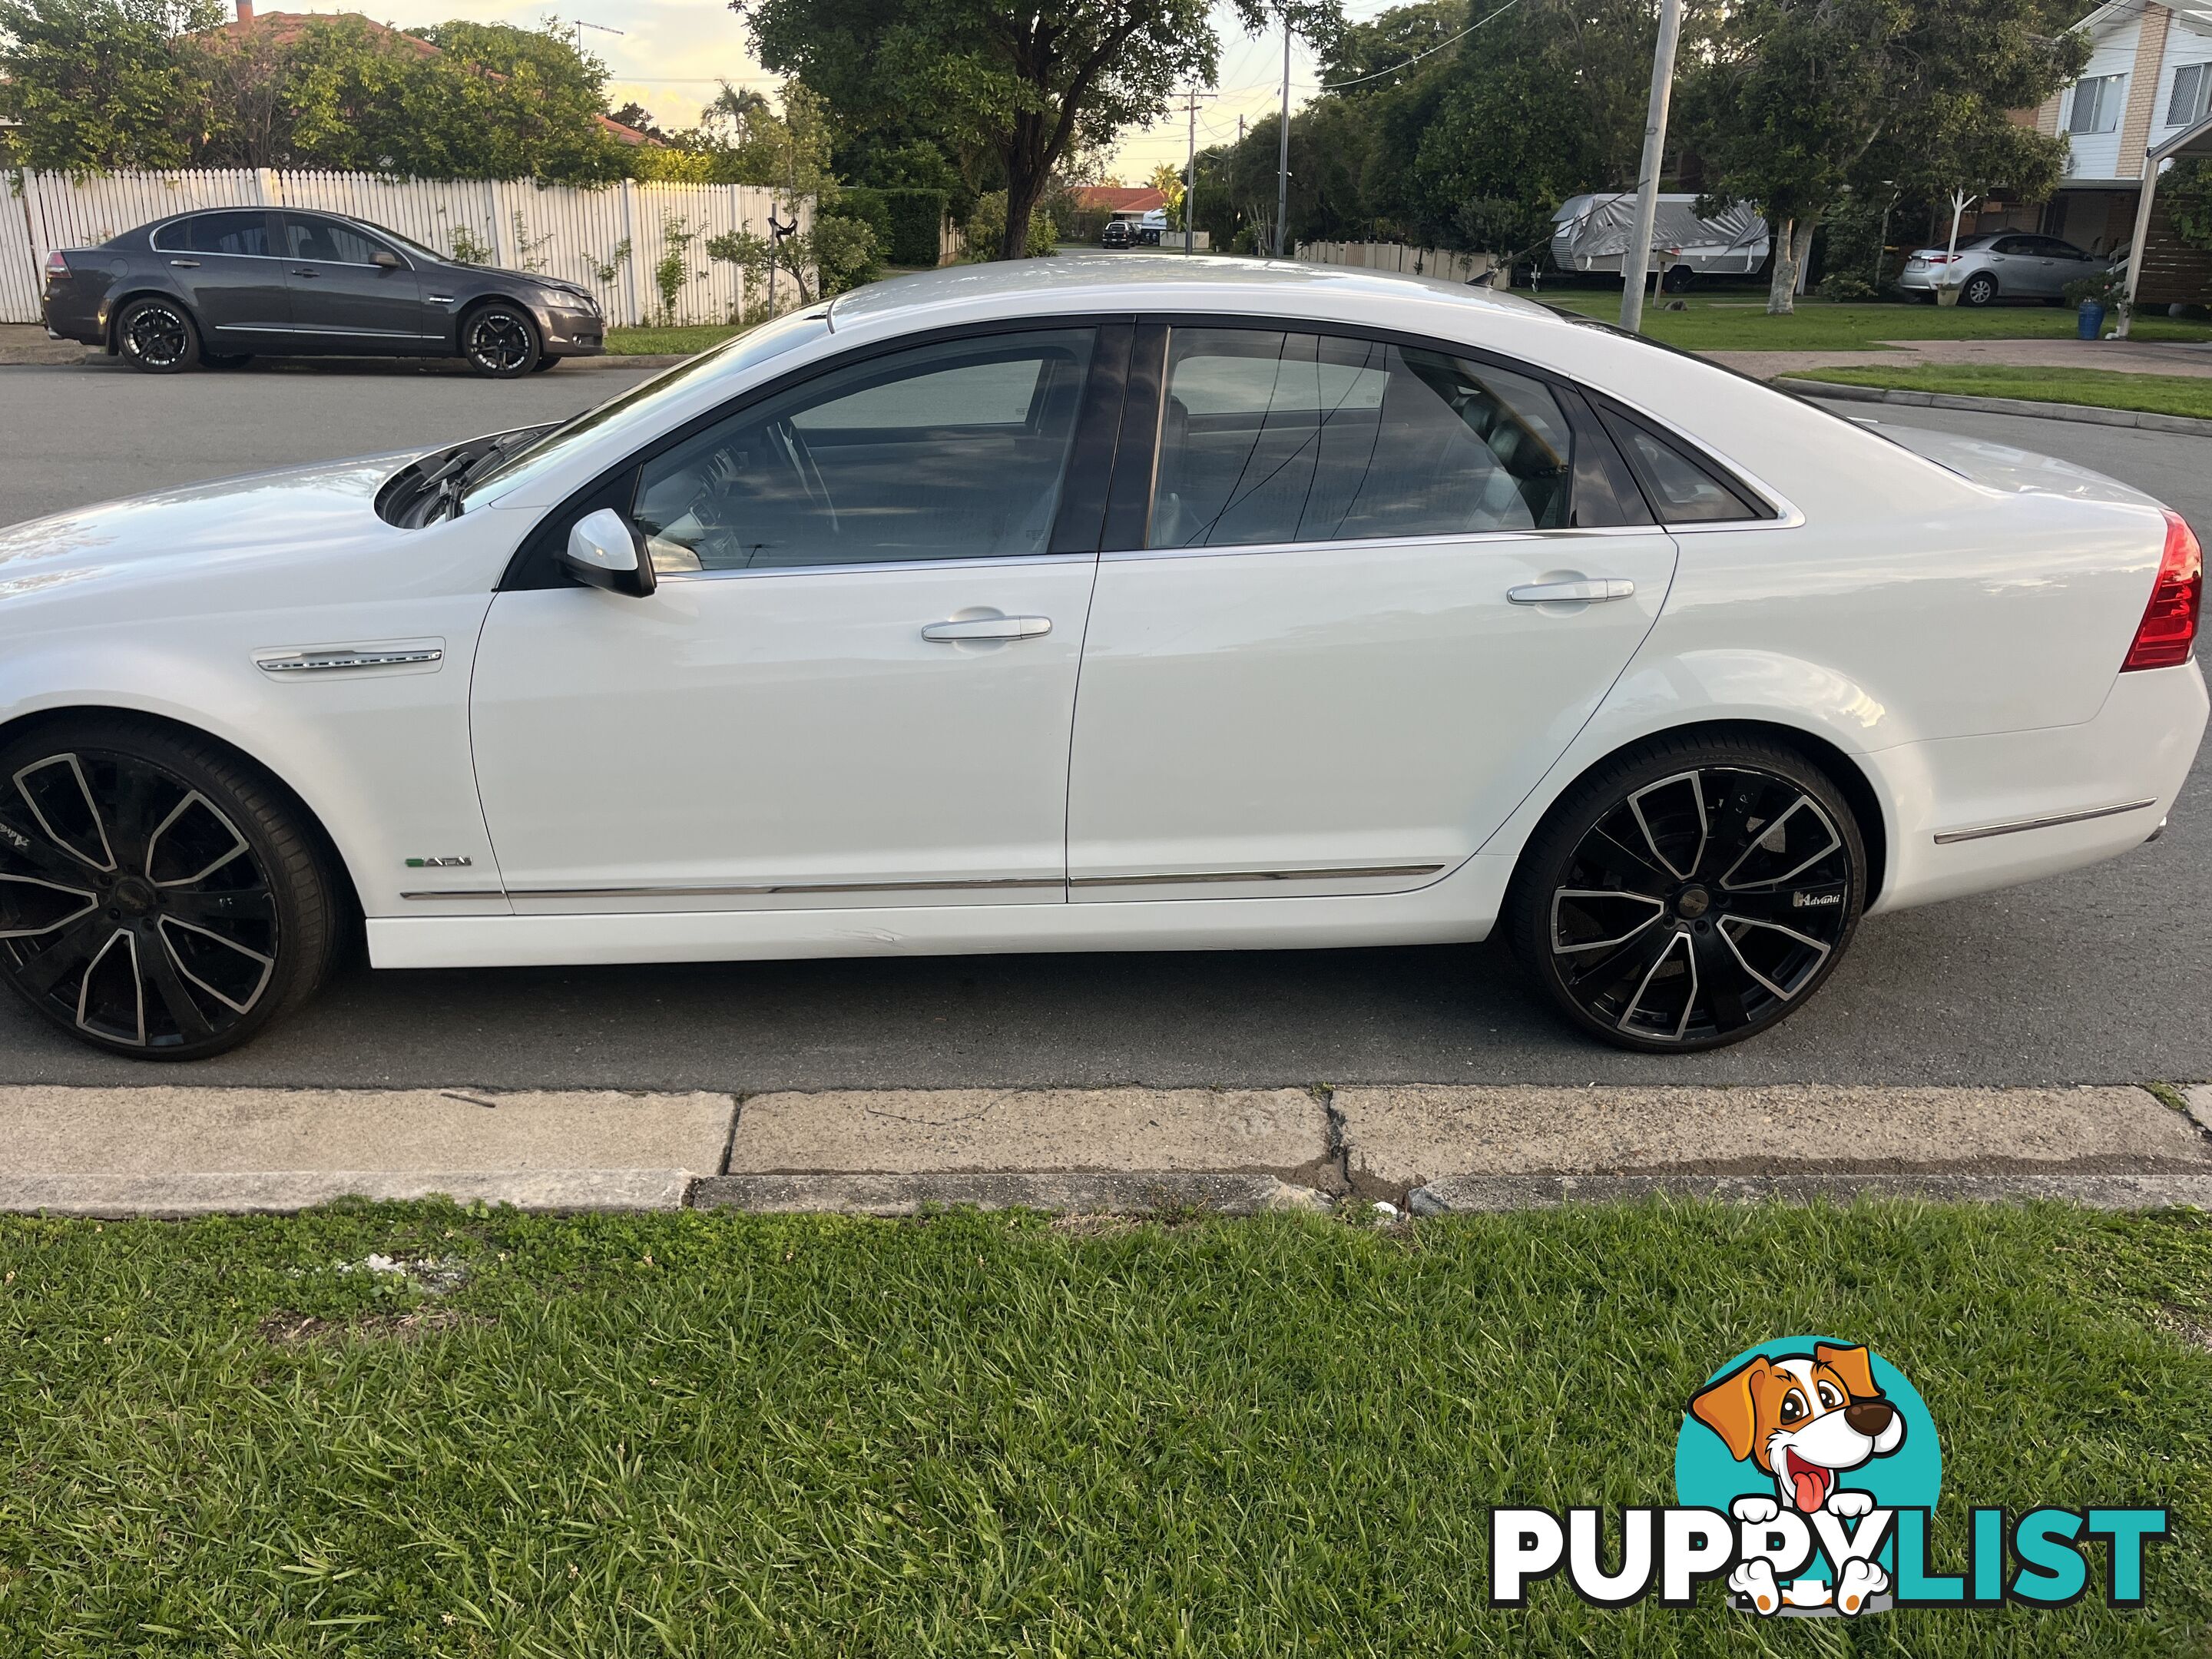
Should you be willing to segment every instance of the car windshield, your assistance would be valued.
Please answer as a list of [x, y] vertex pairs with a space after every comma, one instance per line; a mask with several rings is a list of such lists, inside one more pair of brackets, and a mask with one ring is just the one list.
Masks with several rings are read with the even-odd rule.
[[459, 507], [465, 512], [495, 500], [568, 464], [580, 449], [607, 434], [638, 428], [653, 420], [668, 398], [688, 390], [702, 379], [739, 373], [821, 337], [829, 329], [825, 310], [788, 314], [714, 347], [547, 432], [544, 436], [513, 453], [463, 490]]

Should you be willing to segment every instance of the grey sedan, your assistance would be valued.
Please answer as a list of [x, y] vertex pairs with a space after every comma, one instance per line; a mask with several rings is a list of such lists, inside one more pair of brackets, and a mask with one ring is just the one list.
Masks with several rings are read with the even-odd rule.
[[2019, 232], [1987, 232], [1960, 239], [1954, 252], [1945, 246], [1923, 248], [1911, 252], [1898, 280], [1904, 292], [1932, 299], [1938, 287], [1959, 287], [1960, 304], [1980, 307], [2006, 298], [2058, 301], [2067, 283], [2100, 272], [2110, 262], [2054, 237]]
[[149, 373], [238, 365], [255, 355], [461, 356], [479, 373], [504, 379], [550, 368], [562, 357], [602, 353], [605, 322], [595, 297], [582, 286], [541, 275], [463, 264], [387, 229], [338, 215], [252, 207], [186, 213], [141, 227], [90, 249], [57, 250], [47, 258], [45, 319], [50, 334], [101, 348]]

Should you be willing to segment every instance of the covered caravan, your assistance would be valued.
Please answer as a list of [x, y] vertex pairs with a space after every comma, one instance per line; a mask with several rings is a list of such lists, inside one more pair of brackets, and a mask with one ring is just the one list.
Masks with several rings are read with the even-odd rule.
[[[1650, 262], [1645, 267], [1671, 273], [1680, 267], [1697, 275], [1753, 274], [1762, 267], [1770, 252], [1770, 234], [1766, 221], [1749, 204], [1737, 201], [1709, 217], [1698, 214], [1696, 195], [1662, 194], [1658, 197]], [[1554, 264], [1563, 270], [1619, 273], [1632, 234], [1638, 198], [1634, 191], [1571, 197], [1555, 211], [1552, 249]]]

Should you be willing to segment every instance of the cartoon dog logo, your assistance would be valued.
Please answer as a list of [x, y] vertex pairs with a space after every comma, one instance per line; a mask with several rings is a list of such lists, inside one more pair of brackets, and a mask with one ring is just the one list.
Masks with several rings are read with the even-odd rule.
[[[1875, 1506], [1873, 1492], [1841, 1487], [1838, 1476], [1896, 1452], [1906, 1437], [1905, 1418], [1875, 1383], [1867, 1348], [1815, 1343], [1810, 1356], [1756, 1356], [1712, 1382], [1690, 1401], [1689, 1412], [1721, 1437], [1732, 1458], [1750, 1463], [1773, 1480], [1777, 1498], [1751, 1495], [1736, 1498], [1730, 1510], [1741, 1522], [1771, 1522], [1786, 1509], [1807, 1516], [1820, 1512], [1852, 1520], [1864, 1516]], [[1888, 1573], [1870, 1559], [1846, 1562], [1832, 1590], [1817, 1581], [1797, 1580], [1786, 1599], [1792, 1607], [1829, 1605], [1847, 1614], [1857, 1613], [1873, 1595], [1889, 1589]], [[1753, 1559], [1730, 1571], [1727, 1586], [1763, 1614], [1778, 1612], [1785, 1602], [1771, 1562]]]

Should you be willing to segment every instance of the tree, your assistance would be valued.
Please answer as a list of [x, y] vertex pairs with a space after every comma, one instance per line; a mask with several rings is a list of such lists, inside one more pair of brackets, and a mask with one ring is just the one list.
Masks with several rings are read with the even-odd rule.
[[[855, 125], [896, 122], [927, 109], [953, 141], [973, 143], [996, 151], [1008, 198], [1000, 257], [1020, 258], [1028, 241], [1030, 220], [1055, 171], [1072, 154], [1104, 147], [1121, 131], [1164, 113], [1171, 88], [1184, 79], [1212, 80], [1220, 46], [1204, 0], [1061, 0], [1048, 7], [1012, 0], [730, 0], [769, 67], [799, 74]], [[1340, 27], [1341, 0], [1233, 0], [1243, 25], [1254, 31], [1286, 15], [1293, 29], [1325, 44]]]
[[1787, 313], [1820, 219], [1850, 187], [1886, 188], [1881, 180], [1911, 179], [1928, 190], [1997, 181], [2033, 194], [2055, 182], [2062, 144], [2010, 123], [2007, 111], [2035, 106], [2077, 73], [2087, 49], [2079, 36], [2050, 31], [2046, 0], [1743, 0], [1705, 67], [1685, 87], [1686, 134], [1704, 163], [1708, 198], [1747, 198], [1762, 207], [1776, 240], [1768, 313]]
[[1152, 188], [1161, 192], [1170, 227], [1176, 229], [1182, 229], [1182, 210], [1186, 191], [1185, 179], [1182, 171], [1171, 163], [1164, 161], [1156, 166], [1146, 182]]
[[180, 34], [218, 24], [224, 15], [216, 0], [0, 0], [0, 113], [18, 125], [3, 137], [13, 163], [33, 169], [85, 173], [124, 167], [178, 167], [191, 159], [191, 113], [201, 101], [188, 67], [173, 48]]

